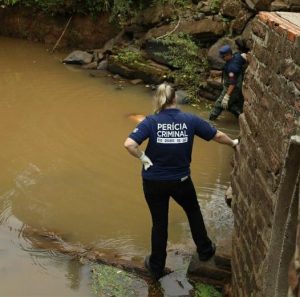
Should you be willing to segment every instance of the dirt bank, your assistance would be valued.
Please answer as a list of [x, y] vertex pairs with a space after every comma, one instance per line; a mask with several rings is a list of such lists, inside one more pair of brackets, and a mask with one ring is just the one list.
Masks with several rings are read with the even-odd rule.
[[[69, 15], [64, 15], [50, 16], [43, 12], [36, 12], [28, 8], [11, 7], [9, 8], [0, 8], [0, 35], [21, 38], [44, 43], [52, 48], [58, 40], [63, 32], [71, 16]], [[79, 15], [73, 15], [64, 35], [59, 44], [59, 48], [71, 48], [90, 49], [101, 48], [105, 43], [107, 41], [116, 35], [120, 29], [118, 25], [109, 21], [109, 15], [106, 13], [101, 13], [96, 19], [89, 16]]]

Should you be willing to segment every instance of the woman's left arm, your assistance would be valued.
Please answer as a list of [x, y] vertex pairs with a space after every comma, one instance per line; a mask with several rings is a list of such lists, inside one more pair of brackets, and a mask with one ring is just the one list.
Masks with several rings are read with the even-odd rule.
[[153, 164], [149, 157], [145, 155], [145, 153], [139, 149], [139, 146], [137, 142], [136, 142], [132, 139], [128, 137], [125, 141], [124, 145], [125, 147], [131, 155], [135, 157], [140, 159], [144, 166], [145, 171], [146, 170], [150, 167], [154, 165]]
[[124, 144], [124, 146], [128, 151], [131, 155], [137, 158], [139, 158], [141, 157], [143, 152], [139, 149], [139, 145], [132, 139], [128, 137], [125, 141]]

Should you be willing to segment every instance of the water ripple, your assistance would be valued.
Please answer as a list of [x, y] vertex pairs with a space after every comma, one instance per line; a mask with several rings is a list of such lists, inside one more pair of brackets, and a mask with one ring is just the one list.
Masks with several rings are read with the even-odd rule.
[[36, 184], [37, 182], [37, 178], [41, 175], [41, 171], [35, 164], [29, 163], [29, 164], [26, 169], [25, 169], [17, 175], [15, 179], [16, 187], [22, 189], [23, 189]]

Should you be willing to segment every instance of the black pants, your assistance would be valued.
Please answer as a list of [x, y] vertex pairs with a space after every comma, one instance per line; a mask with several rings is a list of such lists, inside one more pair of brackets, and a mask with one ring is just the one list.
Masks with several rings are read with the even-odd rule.
[[208, 248], [211, 246], [211, 242], [207, 235], [207, 233], [203, 219], [193, 183], [190, 177], [183, 182], [179, 181], [155, 181], [143, 180], [143, 186], [145, 197], [151, 213], [152, 219], [151, 249], [150, 262], [151, 268], [155, 271], [159, 272], [164, 269], [167, 255], [166, 251], [168, 235], [168, 220], [169, 200], [171, 196], [184, 210], [187, 216], [189, 223], [193, 239], [199, 252]]

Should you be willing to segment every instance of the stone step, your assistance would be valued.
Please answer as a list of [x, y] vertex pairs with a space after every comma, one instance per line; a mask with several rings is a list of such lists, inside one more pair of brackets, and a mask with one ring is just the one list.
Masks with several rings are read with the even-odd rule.
[[222, 287], [226, 284], [231, 283], [231, 262], [232, 242], [231, 238], [227, 240], [218, 240], [217, 245], [216, 254], [210, 260], [205, 262], [198, 259], [198, 255], [195, 253], [192, 257], [188, 269], [187, 274], [190, 279], [197, 281], [201, 281], [218, 287]]
[[231, 271], [227, 269], [220, 268], [216, 263], [216, 257], [214, 257], [210, 260], [206, 262], [199, 261], [198, 256], [196, 253], [192, 258], [190, 264], [188, 268], [187, 274], [190, 279], [197, 281], [201, 281], [218, 287], [219, 286], [223, 287], [222, 286], [227, 283], [230, 283], [231, 277]]

